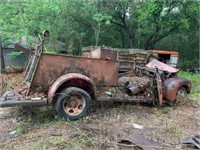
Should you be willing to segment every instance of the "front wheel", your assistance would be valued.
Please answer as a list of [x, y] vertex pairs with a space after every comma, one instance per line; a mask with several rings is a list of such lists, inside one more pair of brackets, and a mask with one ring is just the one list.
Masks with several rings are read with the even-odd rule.
[[184, 87], [180, 87], [177, 92], [176, 95], [175, 105], [176, 105], [180, 106], [185, 104], [187, 100], [188, 96], [187, 98], [187, 92], [185, 88]]
[[88, 93], [85, 91], [79, 88], [74, 87], [70, 87], [63, 90], [58, 97], [56, 104], [56, 110], [59, 115], [60, 116], [66, 119], [73, 120], [77, 120], [82, 117], [85, 116], [88, 111], [90, 107], [90, 103], [91, 99]]

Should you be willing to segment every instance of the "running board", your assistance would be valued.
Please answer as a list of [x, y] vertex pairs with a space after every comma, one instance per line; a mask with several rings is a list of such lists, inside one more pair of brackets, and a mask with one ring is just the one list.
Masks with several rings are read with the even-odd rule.
[[143, 103], [147, 103], [151, 101], [149, 101], [143, 97], [143, 98], [140, 97], [139, 99], [135, 98], [137, 99], [131, 98], [97, 98], [96, 101], [106, 102], [110, 101], [111, 102], [134, 102]]
[[0, 98], [0, 107], [6, 107], [21, 106], [40, 106], [49, 104], [47, 102], [47, 100], [39, 100], [41, 101], [37, 100], [30, 100], [32, 99], [28, 100], [5, 100]]

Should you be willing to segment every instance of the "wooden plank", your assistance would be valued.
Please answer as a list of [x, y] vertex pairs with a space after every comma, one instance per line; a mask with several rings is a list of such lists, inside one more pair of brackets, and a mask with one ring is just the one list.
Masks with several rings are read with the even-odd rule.
[[26, 53], [29, 54], [33, 55], [35, 53], [33, 51], [23, 47], [17, 44], [15, 44], [15, 48], [21, 50]]

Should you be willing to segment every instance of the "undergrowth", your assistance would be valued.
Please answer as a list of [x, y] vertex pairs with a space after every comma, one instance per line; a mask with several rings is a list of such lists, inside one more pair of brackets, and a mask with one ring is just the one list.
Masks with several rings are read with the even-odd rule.
[[178, 76], [186, 78], [191, 81], [192, 81], [193, 84], [197, 84], [195, 83], [200, 84], [200, 74], [198, 73], [194, 74], [196, 73], [185, 72], [183, 71], [179, 71]]

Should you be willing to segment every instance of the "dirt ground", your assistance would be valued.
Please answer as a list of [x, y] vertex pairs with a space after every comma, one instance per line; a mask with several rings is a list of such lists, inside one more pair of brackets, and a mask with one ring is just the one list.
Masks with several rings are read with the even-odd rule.
[[[80, 120], [72, 122], [71, 121], [67, 121], [57, 118], [55, 111], [51, 108], [47, 109], [46, 107], [40, 108], [33, 108], [29, 109], [25, 108], [8, 108], [0, 109], [0, 149], [101, 149], [134, 149], [134, 147], [122, 146], [118, 144], [119, 140], [130, 135], [139, 135], [146, 138], [151, 139], [168, 146], [172, 147], [172, 149], [193, 149], [193, 147], [187, 147], [180, 144], [181, 140], [200, 134], [200, 119], [199, 117], [200, 111], [199, 107], [200, 105], [199, 101], [190, 100], [186, 106], [174, 107], [166, 106], [161, 108], [138, 104], [103, 104], [96, 106], [94, 106], [92, 112], [86, 117]], [[137, 129], [133, 127], [133, 123], [143, 126], [143, 129]], [[18, 118], [19, 122], [16, 121]]]
[[[24, 150], [28, 149], [35, 150], [40, 150], [75, 149], [79, 150], [86, 149], [110, 150], [115, 149], [130, 149], [132, 150], [139, 149], [134, 146], [118, 144], [118, 142], [129, 135], [138, 135], [158, 142], [170, 147], [170, 149], [194, 149], [194, 147], [190, 146], [189, 147], [181, 144], [182, 140], [189, 137], [193, 137], [196, 135], [200, 135], [200, 102], [199, 98], [190, 98], [186, 105], [177, 107], [167, 106], [162, 107], [150, 106], [146, 104], [116, 103], [100, 103], [92, 105], [92, 110], [88, 116], [77, 121], [66, 121], [59, 118], [56, 113], [54, 107], [44, 107], [18, 108], [14, 107], [10, 108], [0, 108], [0, 150], [7, 150], [11, 149]], [[143, 129], [134, 128], [133, 123], [143, 126]]]

